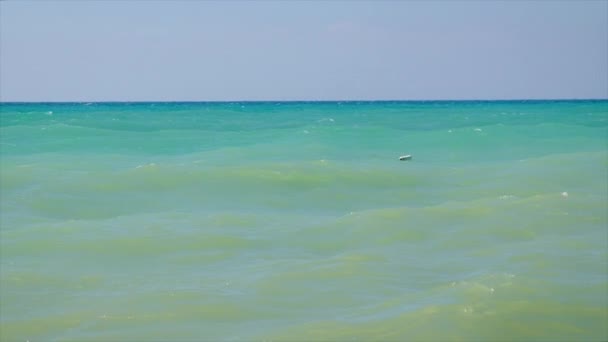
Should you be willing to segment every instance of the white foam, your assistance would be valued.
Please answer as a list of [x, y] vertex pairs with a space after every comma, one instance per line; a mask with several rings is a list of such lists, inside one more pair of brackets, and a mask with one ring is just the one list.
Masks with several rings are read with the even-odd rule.
[[137, 169], [147, 167], [154, 167], [157, 165], [154, 163], [148, 163], [150, 164], [140, 165], [139, 165], [136, 167], [134, 168]]

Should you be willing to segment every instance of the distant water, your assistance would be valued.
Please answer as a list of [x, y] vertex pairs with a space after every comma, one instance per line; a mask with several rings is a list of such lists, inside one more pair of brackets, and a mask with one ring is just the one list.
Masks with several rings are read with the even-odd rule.
[[[608, 101], [468, 102], [122, 103], [0, 104], [0, 341], [278, 341], [289, 340], [498, 341], [607, 341], [608, 333]], [[405, 153], [414, 156], [411, 161], [398, 161]]]

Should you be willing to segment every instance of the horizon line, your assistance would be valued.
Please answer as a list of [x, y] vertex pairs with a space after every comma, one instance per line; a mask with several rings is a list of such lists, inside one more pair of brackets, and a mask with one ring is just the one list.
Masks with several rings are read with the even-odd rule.
[[340, 99], [324, 100], [230, 100], [78, 100], [24, 101], [6, 101], [0, 100], [0, 104], [62, 104], [89, 103], [93, 104], [114, 103], [272, 103], [341, 103], [364, 102], [516, 102], [555, 101], [608, 101], [608, 97], [604, 98], [530, 98], [526, 99], [522, 98], [504, 99], [410, 99], [354, 99], [344, 100]]

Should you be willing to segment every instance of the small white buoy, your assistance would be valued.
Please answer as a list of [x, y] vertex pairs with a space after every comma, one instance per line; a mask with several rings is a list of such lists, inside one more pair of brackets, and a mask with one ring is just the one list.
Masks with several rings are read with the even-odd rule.
[[412, 158], [412, 156], [410, 155], [403, 155], [405, 156], [401, 156], [400, 155], [399, 160], [403, 161], [406, 160], [411, 160]]
[[562, 197], [567, 198], [568, 196], [568, 192], [562, 192], [561, 195]]

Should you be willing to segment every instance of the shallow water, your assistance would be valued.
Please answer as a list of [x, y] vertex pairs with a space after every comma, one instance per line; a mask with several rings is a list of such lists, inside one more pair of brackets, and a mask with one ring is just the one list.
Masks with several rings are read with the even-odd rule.
[[[280, 340], [608, 340], [608, 101], [561, 101], [481, 102], [118, 103], [0, 104], [0, 339], [4, 341]], [[399, 155], [412, 154], [412, 161], [398, 161]]]

